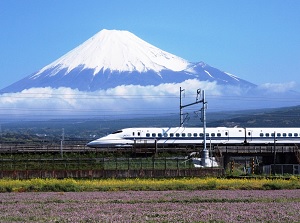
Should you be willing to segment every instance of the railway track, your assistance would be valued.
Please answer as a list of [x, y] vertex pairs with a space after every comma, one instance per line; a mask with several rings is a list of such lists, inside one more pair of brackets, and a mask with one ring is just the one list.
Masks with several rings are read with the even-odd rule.
[[[145, 153], [156, 153], [168, 151], [169, 152], [198, 152], [202, 150], [202, 147], [174, 147], [152, 148], [142, 147], [110, 148], [91, 148], [86, 146], [86, 144], [71, 144], [60, 146], [62, 145], [38, 145], [14, 144], [16, 145], [0, 144], [0, 153], [50, 153], [55, 152], [59, 153], [64, 152], [68, 153], [69, 152], [122, 152]], [[215, 152], [223, 154], [229, 153], [232, 154], [255, 154], [280, 153], [299, 153], [299, 145], [261, 145], [257, 146], [245, 145], [219, 145], [210, 147], [208, 144], [208, 148], [211, 152]]]

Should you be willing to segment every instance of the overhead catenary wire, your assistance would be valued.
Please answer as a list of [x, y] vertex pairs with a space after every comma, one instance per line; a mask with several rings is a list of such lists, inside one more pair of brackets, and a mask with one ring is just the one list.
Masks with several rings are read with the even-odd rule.
[[[68, 117], [87, 117], [91, 116], [96, 117], [117, 117], [121, 115], [126, 115], [135, 114], [136, 116], [140, 116], [160, 114], [176, 114], [178, 103], [178, 95], [174, 95], [168, 94], [164, 95], [160, 94], [106, 94], [102, 95], [97, 92], [71, 93], [60, 93], [56, 92], [52, 93], [26, 92], [20, 93], [12, 93], [0, 94], [0, 114], [9, 117], [13, 115], [17, 115], [20, 117], [24, 117], [31, 113], [37, 114], [41, 117], [48, 116], [49, 111], [53, 117], [68, 114]], [[207, 100], [211, 102], [211, 106], [208, 112], [216, 112], [225, 109], [217, 104], [213, 104], [215, 100], [220, 100], [227, 102], [237, 103], [244, 102], [248, 104], [249, 107], [253, 101], [253, 109], [257, 108], [255, 105], [257, 101], [265, 102], [264, 101], [270, 102], [274, 101], [279, 102], [288, 102], [296, 104], [300, 102], [294, 98], [263, 97], [261, 96], [228, 96], [213, 94], [206, 94]], [[111, 101], [112, 105], [119, 106], [119, 102], [129, 100], [132, 104], [127, 103], [126, 108], [118, 108], [114, 109], [103, 104], [102, 101]], [[38, 102], [25, 106], [23, 102], [19, 105], [9, 103], [15, 99], [17, 100], [28, 99], [30, 103], [33, 100]], [[54, 103], [58, 101], [73, 100], [74, 104], [63, 103], [49, 107], [49, 100]], [[194, 100], [195, 96], [196, 95], [185, 93], [184, 102], [188, 103]], [[160, 104], [156, 103], [158, 101], [156, 100], [169, 102], [174, 99], [172, 107], [165, 106], [164, 103]], [[193, 113], [195, 111], [193, 110], [186, 109], [187, 112]], [[3, 103], [5, 99], [9, 100], [7, 104]], [[145, 107], [145, 103], [150, 106]], [[90, 106], [93, 102], [94, 106]], [[83, 104], [86, 106], [81, 106]]]
[[[46, 93], [37, 92], [33, 93], [25, 92], [20, 92], [18, 93], [10, 93], [0, 94], [0, 98], [4, 98], [8, 97], [13, 98], [26, 98], [31, 99], [31, 98], [35, 99], [37, 98], [42, 99], [44, 98], [48, 100], [50, 96], [50, 98], [56, 98], [61, 99], [62, 97], [57, 96], [62, 96], [66, 98], [69, 97], [76, 99], [82, 99], [86, 100], [93, 99], [91, 100], [98, 99], [110, 99], [114, 100], [117, 98], [125, 98], [143, 100], [141, 99], [150, 98], [178, 98], [178, 95], [164, 94], [165, 95], [159, 94], [125, 94], [127, 95], [121, 94], [111, 94], [85, 93]], [[206, 96], [207, 98], [214, 99], [246, 101], [257, 100], [259, 99], [265, 101], [273, 100], [278, 101], [285, 101], [287, 100], [300, 102], [295, 98], [283, 97], [277, 97], [255, 96], [248, 96], [240, 95], [242, 96], [236, 95], [237, 96], [231, 95], [223, 95], [211, 94], [207, 93]], [[185, 94], [184, 98], [188, 100], [190, 99], [194, 99], [194, 95], [190, 94]]]

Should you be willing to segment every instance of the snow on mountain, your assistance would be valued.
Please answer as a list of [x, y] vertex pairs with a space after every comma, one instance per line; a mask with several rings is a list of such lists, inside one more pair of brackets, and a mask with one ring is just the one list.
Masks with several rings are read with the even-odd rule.
[[256, 85], [237, 77], [237, 76], [222, 71], [207, 64], [203, 62], [198, 62], [200, 63], [196, 63], [192, 66], [185, 71], [187, 71], [192, 73], [196, 75], [199, 79], [203, 81], [207, 81], [216, 82], [221, 85], [227, 84], [236, 86], [245, 87], [255, 87]]
[[[0, 91], [0, 115], [5, 121], [9, 117], [13, 119], [27, 117], [39, 118], [44, 117], [92, 117], [96, 116], [111, 117], [115, 115], [168, 113], [178, 111], [178, 96], [180, 87], [185, 89], [185, 103], [194, 102], [195, 98], [187, 95], [193, 95], [198, 88], [205, 90], [210, 109], [221, 110], [248, 109], [284, 106], [290, 106], [299, 101], [299, 93], [289, 91], [295, 84], [267, 84], [263, 86], [257, 86], [232, 74], [224, 72], [203, 62], [190, 62], [160, 49], [144, 41], [128, 31], [108, 30], [102, 30], [91, 38], [50, 64], [40, 70], [5, 88]], [[278, 97], [279, 103], [273, 99]]]
[[42, 69], [31, 78], [35, 78], [45, 71], [55, 67], [60, 68], [54, 70], [50, 75], [55, 75], [61, 69], [67, 68], [67, 73], [76, 68], [81, 67], [84, 69], [93, 69], [93, 75], [97, 74], [101, 70], [108, 70], [122, 72], [131, 72], [135, 71], [140, 72], [146, 72], [150, 70], [157, 72], [159, 72], [164, 69], [168, 69], [174, 71], [180, 71], [185, 69], [190, 64], [186, 60], [164, 51], [144, 41], [128, 31], [108, 30], [102, 30], [82, 44], [52, 63]]
[[80, 45], [58, 59], [43, 68], [37, 72], [1, 90], [0, 92], [19, 92], [25, 89], [47, 87], [55, 88], [66, 87], [83, 91], [93, 91], [112, 88], [123, 85], [136, 85], [145, 86], [152, 85], [156, 86], [160, 84], [169, 83], [179, 83], [191, 79], [196, 79], [202, 81], [213, 81], [220, 84], [250, 87], [255, 85], [233, 75], [225, 73], [202, 62], [198, 63], [193, 63], [160, 49], [144, 41], [128, 31], [110, 30], [103, 30], [98, 33]]

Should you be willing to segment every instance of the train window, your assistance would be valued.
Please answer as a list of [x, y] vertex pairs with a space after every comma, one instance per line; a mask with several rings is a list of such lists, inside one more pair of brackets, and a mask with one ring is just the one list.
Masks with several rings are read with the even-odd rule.
[[205, 135], [202, 133], [200, 133], [199, 136], [202, 137]]
[[156, 133], [152, 133], [152, 137], [156, 137]]
[[214, 137], [215, 137], [215, 133], [211, 133], [211, 136]]
[[121, 130], [119, 130], [112, 133], [113, 134], [122, 133], [124, 131]]
[[225, 136], [228, 136], [228, 132], [225, 132]]
[[206, 136], [209, 136], [209, 133], [206, 133]]
[[150, 133], [146, 133], [146, 137], [150, 137]]
[[281, 137], [281, 133], [277, 133], [277, 137]]
[[182, 137], [185, 137], [187, 135], [184, 133], [182, 133]]
[[196, 137], [197, 137], [197, 133], [194, 133], [193, 136]]
[[170, 133], [170, 137], [174, 137], [174, 133]]
[[265, 135], [262, 133], [260, 133], [260, 137], [263, 137]]
[[288, 136], [291, 137], [292, 137], [292, 133], [289, 133]]
[[138, 136], [140, 136], [140, 132], [138, 132]]
[[271, 135], [268, 133], [266, 133], [265, 136], [268, 137]]
[[274, 137], [275, 135], [275, 133], [271, 133], [271, 136]]
[[297, 137], [298, 135], [298, 133], [294, 133], [294, 136]]
[[176, 133], [176, 137], [179, 137], [181, 135], [178, 133]]
[[285, 133], [283, 133], [283, 137], [286, 137], [288, 135]]
[[221, 137], [221, 133], [217, 133], [217, 136], [220, 137]]
[[190, 133], [188, 133], [188, 137], [191, 137], [193, 135]]
[[134, 137], [135, 133], [135, 132], [133, 132], [132, 134]]
[[163, 136], [165, 137], [168, 137], [168, 134], [166, 133], [165, 132]]
[[248, 135], [249, 136], [251, 136], [251, 132], [249, 130]]
[[160, 133], [158, 133], [158, 137], [162, 137], [162, 134]]

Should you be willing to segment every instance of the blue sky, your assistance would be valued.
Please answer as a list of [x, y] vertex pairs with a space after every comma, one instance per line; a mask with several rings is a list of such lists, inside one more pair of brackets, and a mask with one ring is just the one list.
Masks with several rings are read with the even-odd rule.
[[29, 75], [55, 60], [103, 29], [116, 29], [127, 30], [148, 42], [164, 50], [193, 62], [203, 61], [213, 66], [256, 84], [275, 83], [289, 84], [294, 83], [294, 90], [300, 86], [300, 0], [253, 0], [249, 1], [237, 0], [191, 0], [187, 1], [171, 0], [153, 0], [149, 1], [129, 0], [88, 0], [84, 1], [66, 0], [0, 0], [0, 25], [1, 29], [0, 42], [0, 89], [5, 87]]

